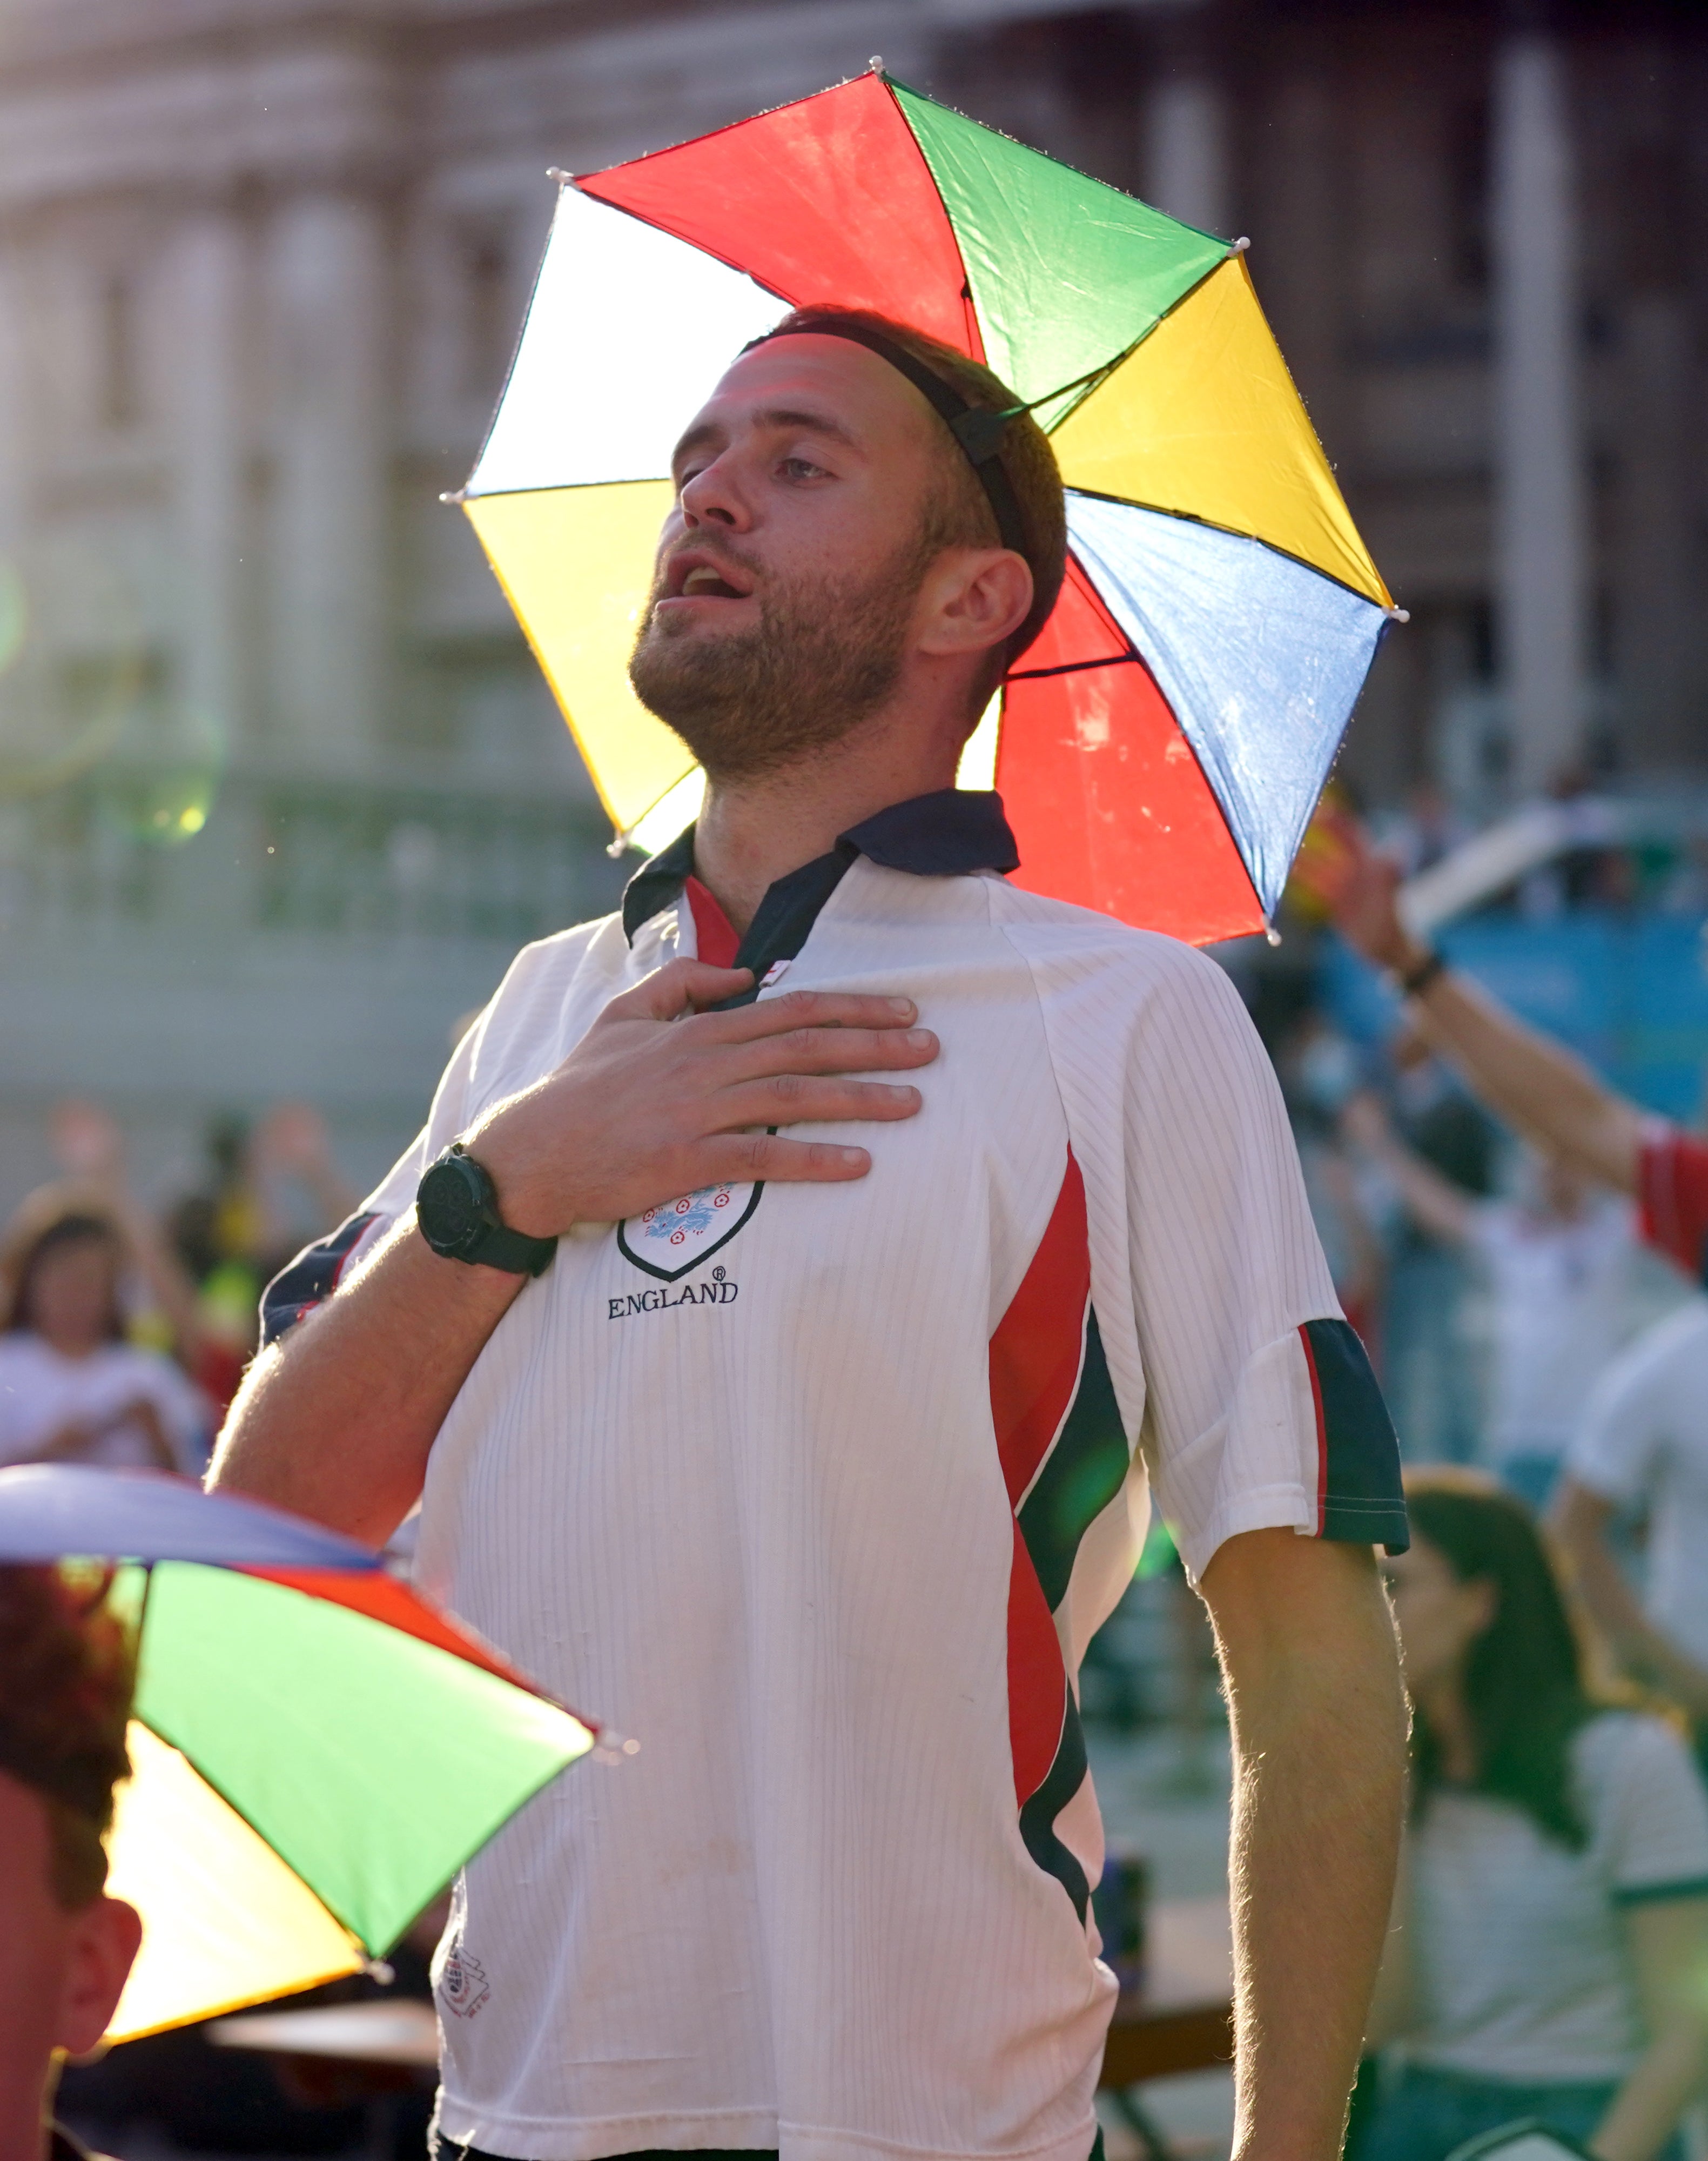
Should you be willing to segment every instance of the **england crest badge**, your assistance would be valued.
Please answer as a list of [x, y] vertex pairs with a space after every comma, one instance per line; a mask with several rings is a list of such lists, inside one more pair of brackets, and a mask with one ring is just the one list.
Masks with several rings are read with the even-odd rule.
[[764, 1187], [763, 1182], [709, 1186], [658, 1205], [618, 1226], [618, 1248], [633, 1264], [654, 1278], [667, 1283], [677, 1281], [725, 1246], [752, 1216]]

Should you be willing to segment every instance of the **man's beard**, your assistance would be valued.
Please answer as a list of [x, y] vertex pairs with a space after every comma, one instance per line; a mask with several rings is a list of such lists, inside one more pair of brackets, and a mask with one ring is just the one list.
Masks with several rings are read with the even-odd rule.
[[[892, 695], [900, 678], [906, 633], [924, 567], [924, 552], [914, 543], [864, 583], [828, 579], [773, 581], [760, 597], [760, 623], [740, 636], [696, 636], [690, 622], [659, 622], [654, 612], [664, 586], [655, 586], [629, 665], [630, 681], [642, 703], [680, 737], [714, 780], [749, 779], [841, 742]], [[714, 551], [751, 572], [757, 568], [732, 549]]]

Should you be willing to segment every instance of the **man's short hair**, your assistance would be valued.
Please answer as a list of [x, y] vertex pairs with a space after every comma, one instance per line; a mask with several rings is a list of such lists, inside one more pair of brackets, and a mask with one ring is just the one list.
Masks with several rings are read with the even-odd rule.
[[102, 1839], [112, 1824], [114, 1785], [130, 1773], [124, 1741], [135, 1676], [132, 1633], [105, 1601], [111, 1578], [98, 1572], [78, 1576], [46, 1565], [0, 1565], [0, 1771], [40, 1794], [47, 1808], [50, 1842], [50, 1886], [56, 1902], [68, 1913], [86, 1907], [105, 1887], [107, 1863]]
[[[1018, 549], [1033, 573], [1034, 601], [1028, 615], [1007, 643], [1002, 664], [1009, 667], [1039, 634], [1056, 601], [1065, 574], [1066, 551], [1065, 498], [1059, 469], [1049, 438], [1028, 411], [1008, 420], [998, 456], [1018, 507], [1023, 544]], [[1018, 397], [992, 370], [914, 326], [872, 310], [819, 305], [795, 310], [778, 326], [781, 331], [813, 327], [830, 318], [879, 333], [916, 359], [976, 408], [1004, 411], [1019, 404]], [[1001, 545], [995, 514], [970, 462], [945, 426], [933, 424], [940, 441], [941, 486], [936, 493], [924, 545], [929, 554], [947, 547]]]

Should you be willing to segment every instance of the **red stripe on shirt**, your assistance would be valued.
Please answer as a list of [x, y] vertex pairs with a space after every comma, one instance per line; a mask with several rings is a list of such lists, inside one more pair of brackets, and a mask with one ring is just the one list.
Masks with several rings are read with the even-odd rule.
[[740, 939], [714, 895], [692, 873], [685, 881], [685, 890], [695, 924], [697, 958], [712, 966], [726, 968], [733, 966], [739, 947]]
[[1647, 1134], [1641, 1151], [1638, 1185], [1642, 1236], [1646, 1242], [1662, 1252], [1695, 1278], [1708, 1272], [1708, 1144], [1667, 1126]]
[[1311, 1341], [1306, 1327], [1302, 1326], [1297, 1330], [1305, 1360], [1313, 1396], [1319, 1461], [1317, 1487], [1318, 1521], [1315, 1535], [1322, 1537], [1326, 1519], [1328, 1469], [1328, 1449], [1326, 1424], [1320, 1383]]
[[1017, 1520], [1015, 1523], [1008, 1619], [1008, 1651], [1010, 1735], [1017, 1801], [1022, 1806], [1047, 1778], [1060, 1744], [1066, 1706], [1065, 1669], [1054, 1622]]
[[993, 1424], [1011, 1506], [1018, 1507], [1057, 1435], [1071, 1402], [1079, 1374], [1090, 1292], [1090, 1265], [1085, 1190], [1080, 1169], [1070, 1150], [1056, 1204], [1027, 1273], [989, 1343], [989, 1372]]
[[[1081, 1369], [1090, 1294], [1090, 1260], [1083, 1177], [1070, 1150], [1055, 1205], [1025, 1275], [990, 1341], [989, 1367], [993, 1426], [1010, 1505], [1017, 1511], [1070, 1409]], [[1008, 1666], [1010, 1734], [1017, 1800], [1023, 1805], [1047, 1778], [1060, 1742], [1068, 1700], [1066, 1672], [1055, 1626], [1017, 1517], [1015, 1523], [1008, 1614]]]

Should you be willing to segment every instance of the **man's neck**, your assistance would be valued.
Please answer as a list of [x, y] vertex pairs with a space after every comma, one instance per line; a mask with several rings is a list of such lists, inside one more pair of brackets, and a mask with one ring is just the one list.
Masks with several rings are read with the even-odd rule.
[[845, 742], [781, 770], [750, 778], [710, 782], [695, 831], [695, 875], [714, 894], [738, 935], [745, 934], [768, 888], [777, 878], [831, 851], [840, 835], [893, 804], [954, 785], [959, 742], [922, 741], [910, 731], [868, 726]]

